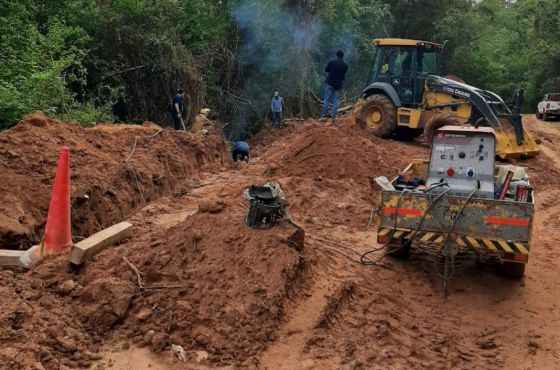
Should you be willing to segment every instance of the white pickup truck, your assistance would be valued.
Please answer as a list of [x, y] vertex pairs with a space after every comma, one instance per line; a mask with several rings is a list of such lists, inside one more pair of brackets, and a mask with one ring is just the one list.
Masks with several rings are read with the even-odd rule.
[[537, 118], [545, 120], [545, 121], [552, 116], [560, 116], [560, 93], [552, 93], [545, 95], [542, 101], [538, 103], [537, 110], [536, 114]]

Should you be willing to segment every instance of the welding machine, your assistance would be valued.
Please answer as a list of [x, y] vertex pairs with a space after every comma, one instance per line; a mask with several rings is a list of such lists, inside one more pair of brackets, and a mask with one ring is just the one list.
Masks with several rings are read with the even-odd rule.
[[427, 183], [426, 188], [433, 188], [435, 193], [444, 191], [444, 187], [436, 187], [440, 183], [446, 183], [449, 189], [448, 195], [465, 196], [476, 190], [474, 196], [478, 198], [493, 199], [495, 194], [495, 181], [494, 172], [496, 139], [494, 129], [487, 127], [476, 128], [459, 126], [446, 126], [439, 129], [433, 138]]

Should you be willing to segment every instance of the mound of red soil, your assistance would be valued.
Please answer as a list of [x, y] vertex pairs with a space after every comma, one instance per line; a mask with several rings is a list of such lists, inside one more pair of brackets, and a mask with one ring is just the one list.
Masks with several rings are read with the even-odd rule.
[[267, 154], [267, 161], [271, 163], [269, 168], [270, 174], [282, 176], [303, 177], [319, 179], [353, 180], [362, 184], [371, 182], [372, 177], [395, 175], [407, 165], [409, 160], [416, 157], [423, 158], [427, 157], [425, 148], [420, 146], [415, 148], [401, 142], [377, 138], [364, 129], [357, 126], [351, 117], [336, 121], [336, 123], [311, 121], [301, 124], [295, 123], [287, 127], [287, 134], [282, 135], [282, 145], [274, 146], [273, 131], [267, 130], [253, 140], [257, 151], [262, 150], [262, 142], [271, 147]]
[[[256, 365], [258, 356], [275, 337], [275, 333], [282, 320], [284, 304], [302, 282], [301, 276], [304, 269], [302, 254], [303, 236], [301, 231], [288, 223], [283, 223], [271, 230], [252, 230], [244, 224], [245, 210], [234, 199], [219, 201], [210, 199], [201, 201], [197, 212], [178, 225], [166, 231], [150, 235], [139, 225], [133, 233], [140, 236], [116, 248], [107, 250], [88, 263], [78, 276], [67, 270], [63, 257], [48, 260], [27, 274], [14, 277], [9, 273], [0, 276], [0, 293], [10, 301], [0, 301], [0, 322], [9, 329], [0, 338], [0, 362], [10, 364], [11, 368], [28, 368], [41, 363], [48, 369], [64, 365], [74, 368], [87, 366], [99, 357], [96, 353], [99, 346], [115, 332], [139, 346], [149, 346], [154, 352], [169, 351], [172, 344], [181, 345], [189, 357], [196, 358], [196, 351], [207, 351], [209, 363]], [[20, 357], [19, 351], [25, 351], [25, 357]]]
[[[123, 326], [126, 333], [137, 344], [150, 346], [156, 352], [166, 350], [173, 344], [179, 344], [189, 351], [203, 350], [209, 353], [209, 361], [224, 364], [239, 363], [253, 361], [274, 337], [275, 332], [282, 318], [283, 307], [295, 284], [299, 282], [303, 266], [302, 256], [297, 250], [303, 247], [300, 232], [289, 224], [283, 224], [271, 230], [259, 231], [248, 228], [243, 221], [246, 211], [232, 202], [223, 204], [220, 210], [209, 213], [203, 205], [197, 213], [162, 235], [156, 235], [150, 243], [136, 246], [136, 250], [143, 249], [145, 253], [137, 254], [129, 250], [130, 260], [142, 273], [146, 290], [140, 297], [133, 299], [131, 312]], [[114, 274], [127, 281], [135, 281], [137, 277], [126, 263], [120, 262], [114, 268]], [[94, 265], [86, 274], [86, 278], [96, 275], [107, 267], [101, 264], [99, 272]]]
[[391, 178], [403, 170], [412, 158], [428, 158], [426, 147], [377, 138], [355, 124], [352, 116], [339, 120], [335, 123], [312, 121], [288, 124], [284, 130], [265, 130], [251, 140], [255, 153], [261, 157], [256, 166], [250, 167], [245, 172], [251, 173], [262, 169], [262, 174], [269, 180], [278, 181], [286, 192], [290, 194], [289, 200], [292, 206], [293, 215], [301, 222], [342, 224], [364, 230], [372, 209], [377, 206], [379, 199], [379, 187], [373, 183], [373, 178], [380, 176]]
[[[10, 271], [0, 271], [0, 326], [0, 364], [2, 369], [50, 369], [87, 367], [91, 362], [100, 358], [88, 335], [84, 332], [72, 306], [68, 304], [83, 289], [72, 280], [69, 280], [64, 271], [65, 267], [62, 261], [53, 268], [52, 260], [43, 267], [43, 276], [57, 276], [57, 278], [49, 283], [42, 279], [27, 275], [15, 275]], [[59, 268], [64, 272], [58, 273]]]
[[[90, 129], [49, 119], [39, 112], [25, 117], [17, 126], [0, 134], [0, 247], [6, 249], [25, 249], [40, 241], [42, 229], [45, 221], [60, 147], [66, 144], [70, 149], [72, 198], [73, 236], [86, 237], [125, 218], [137, 207], [170, 192], [179, 180], [195, 175], [197, 170], [206, 165], [219, 166], [227, 161], [226, 146], [219, 131], [212, 132], [205, 139], [189, 133], [161, 130], [156, 124], [146, 123], [142, 126], [132, 125], [101, 125]], [[130, 156], [128, 164], [124, 161]]]

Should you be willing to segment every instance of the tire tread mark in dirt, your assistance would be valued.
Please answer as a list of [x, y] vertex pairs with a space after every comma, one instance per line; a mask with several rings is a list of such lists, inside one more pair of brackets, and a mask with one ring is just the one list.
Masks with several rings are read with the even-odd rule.
[[280, 330], [278, 334], [278, 338], [268, 349], [262, 357], [261, 366], [264, 369], [290, 369], [301, 368], [304, 364], [301, 359], [301, 352], [305, 345], [305, 340], [308, 334], [319, 321], [324, 308], [327, 303], [326, 295], [332, 288], [332, 283], [323, 279], [315, 282], [309, 297], [302, 302], [289, 314], [289, 320]]

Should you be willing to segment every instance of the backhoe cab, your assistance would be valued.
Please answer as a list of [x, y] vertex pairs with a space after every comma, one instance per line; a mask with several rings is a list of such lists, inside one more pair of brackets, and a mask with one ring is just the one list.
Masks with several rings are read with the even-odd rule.
[[516, 91], [513, 112], [500, 97], [493, 93], [466, 84], [450, 76], [446, 78], [441, 77], [445, 72], [445, 45], [422, 41], [403, 39], [375, 39], [374, 43], [376, 47], [376, 54], [370, 77], [371, 84], [363, 90], [364, 101], [356, 107], [356, 121], [376, 136], [386, 138], [396, 135], [404, 139], [411, 139], [423, 133], [428, 144], [437, 129], [447, 125], [461, 125], [488, 126], [496, 130], [497, 141], [497, 157], [506, 158], [537, 155], [539, 150], [534, 138], [523, 129], [520, 112], [523, 91]]

